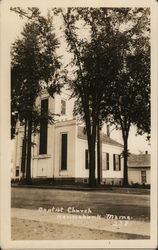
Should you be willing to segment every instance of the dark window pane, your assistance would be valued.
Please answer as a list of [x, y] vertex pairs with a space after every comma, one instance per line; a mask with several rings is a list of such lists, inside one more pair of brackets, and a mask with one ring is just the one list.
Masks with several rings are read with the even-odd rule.
[[107, 136], [110, 137], [110, 125], [107, 125]]
[[116, 161], [115, 154], [113, 154], [113, 169], [115, 172], [116, 168]]
[[47, 154], [47, 128], [48, 120], [47, 122], [48, 110], [48, 99], [43, 99], [45, 100], [41, 100], [41, 111], [42, 119], [40, 125], [40, 152], [38, 153], [43, 154]]
[[61, 148], [61, 170], [66, 170], [67, 168], [67, 134], [62, 134], [62, 138], [61, 145], [62, 143]]
[[119, 156], [119, 172], [121, 169], [121, 156], [119, 154], [118, 158]]
[[61, 115], [65, 115], [66, 113], [66, 101], [65, 100], [61, 100]]
[[144, 170], [142, 170], [141, 173], [142, 176], [146, 176], [146, 171]]
[[145, 184], [147, 180], [146, 179], [146, 171], [142, 170], [141, 173], [142, 184]]
[[113, 157], [113, 170], [116, 171], [120, 171], [121, 169], [121, 156], [117, 154], [114, 154]]
[[88, 150], [86, 148], [85, 153], [85, 168], [88, 169], [89, 169], [89, 163], [88, 154]]
[[109, 170], [109, 153], [106, 153], [106, 169]]
[[16, 167], [16, 177], [20, 176], [19, 175], [19, 167]]

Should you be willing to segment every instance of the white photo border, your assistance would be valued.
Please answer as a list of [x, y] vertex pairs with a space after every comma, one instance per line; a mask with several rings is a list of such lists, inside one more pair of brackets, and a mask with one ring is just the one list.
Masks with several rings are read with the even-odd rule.
[[[134, 248], [139, 248], [146, 249], [152, 248], [156, 249], [157, 245], [157, 162], [157, 128], [158, 92], [157, 86], [158, 82], [158, 34], [157, 30], [158, 24], [158, 19], [157, 15], [158, 11], [158, 0], [100, 0], [96, 1], [88, 0], [87, 1], [81, 0], [47, 0], [43, 1], [31, 0], [2, 0], [0, 3], [0, 9], [1, 13], [0, 17], [1, 21], [0, 60], [0, 110], [1, 108], [0, 117], [0, 159], [1, 163], [0, 176], [0, 208], [1, 226], [0, 230], [1, 232], [0, 245], [2, 249], [36, 249], [69, 248], [67, 249], [76, 248], [88, 248], [92, 249], [107, 248], [119, 248], [123, 249]], [[10, 7], [27, 7], [36, 6], [40, 8], [43, 4], [49, 7], [86, 7], [90, 6], [95, 7], [151, 7], [151, 102], [152, 106], [151, 111], [151, 143], [152, 147], [151, 170], [151, 238], [148, 240], [82, 240], [72, 240], [38, 241], [21, 241], [11, 240], [11, 222], [10, 218], [11, 212], [11, 194], [10, 175], [11, 177], [10, 168], [11, 150], [10, 137], [10, 49], [9, 30], [12, 24], [10, 18], [9, 20]]]

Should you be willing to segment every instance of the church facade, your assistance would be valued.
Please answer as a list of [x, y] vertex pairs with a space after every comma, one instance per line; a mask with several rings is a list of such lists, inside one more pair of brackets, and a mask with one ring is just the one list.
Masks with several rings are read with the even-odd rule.
[[[89, 175], [89, 161], [87, 137], [84, 130], [84, 126], [73, 116], [74, 99], [70, 99], [70, 94], [66, 91], [63, 90], [60, 95], [55, 95], [53, 99], [47, 92], [43, 92], [37, 99], [37, 104], [42, 109], [58, 115], [54, 124], [43, 124], [40, 129], [40, 133], [33, 134], [32, 139], [33, 143], [31, 165], [31, 176], [35, 179], [52, 179], [52, 181], [71, 182], [76, 182], [87, 183]], [[107, 126], [105, 131], [101, 133], [101, 179], [103, 184], [117, 185], [121, 185], [123, 178], [123, 160], [121, 156], [123, 149], [123, 145], [111, 138], [109, 131], [109, 127]], [[12, 173], [12, 179], [20, 179], [22, 176], [21, 166], [22, 156], [22, 147], [24, 135], [24, 128], [17, 123], [15, 142], [15, 148]], [[97, 177], [97, 153], [96, 155], [96, 179]]]

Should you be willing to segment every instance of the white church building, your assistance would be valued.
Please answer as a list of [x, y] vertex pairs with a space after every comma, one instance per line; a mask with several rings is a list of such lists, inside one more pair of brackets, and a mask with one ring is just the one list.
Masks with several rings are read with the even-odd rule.
[[[49, 124], [40, 128], [40, 132], [32, 136], [32, 140], [34, 144], [32, 148], [31, 171], [31, 175], [33, 179], [52, 179], [52, 181], [65, 182], [77, 182], [84, 183], [88, 182], [89, 172], [88, 148], [87, 137], [84, 131], [84, 127], [73, 115], [74, 99], [70, 99], [70, 94], [64, 89], [59, 96], [59, 94], [55, 94], [53, 99], [45, 90], [37, 99], [37, 104], [40, 105], [41, 109], [44, 108], [52, 113], [61, 115], [56, 117], [56, 120], [54, 124]], [[113, 185], [121, 185], [123, 178], [123, 159], [121, 156], [123, 149], [123, 145], [111, 138], [109, 131], [109, 127], [105, 126], [104, 130], [101, 134], [102, 141], [101, 146], [101, 169], [102, 183]], [[22, 152], [22, 146], [24, 135], [24, 129], [18, 122], [16, 128], [15, 147], [13, 160], [12, 179], [20, 179], [22, 176], [21, 168]], [[97, 153], [96, 155], [96, 179], [97, 177]]]

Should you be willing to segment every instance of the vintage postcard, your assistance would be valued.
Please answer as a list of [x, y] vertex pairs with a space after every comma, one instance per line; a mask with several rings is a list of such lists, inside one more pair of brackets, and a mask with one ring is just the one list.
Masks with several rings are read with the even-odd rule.
[[127, 248], [157, 249], [157, 243], [157, 93], [158, 36], [157, 32], [158, 20], [157, 14], [158, 8], [158, 1], [154, 0], [149, 1], [131, 0], [66, 1], [62, 0], [58, 1], [2, 0], [0, 4], [1, 16], [1, 38], [0, 42], [1, 56], [0, 72], [1, 78], [1, 127], [1, 138], [0, 142], [1, 152], [1, 207], [0, 211], [1, 221], [1, 232], [0, 245], [2, 249], [69, 249], [75, 248], [104, 249]]

